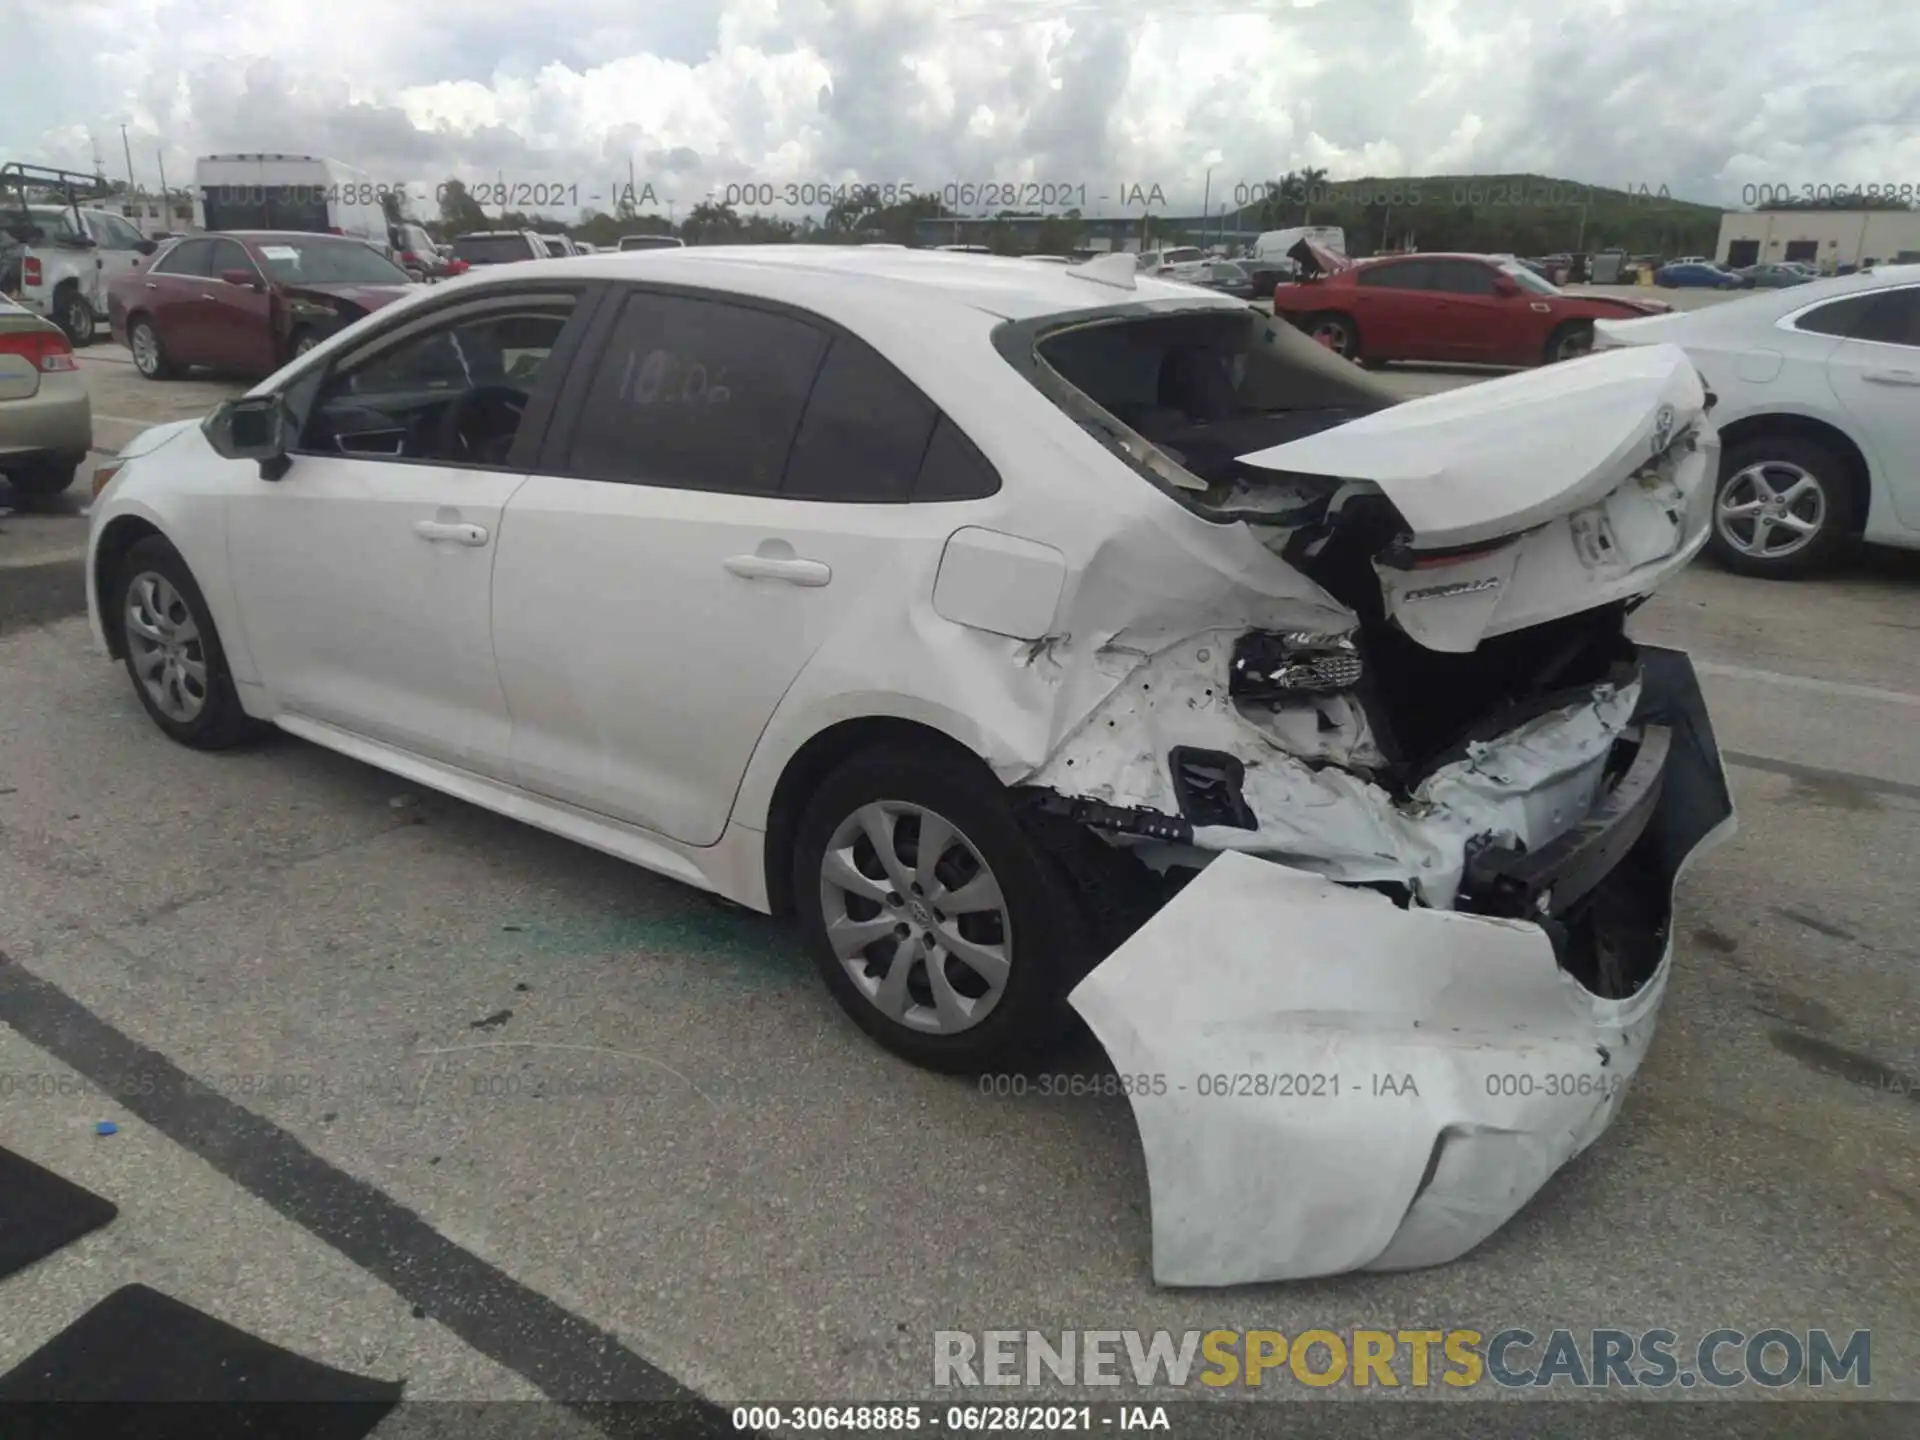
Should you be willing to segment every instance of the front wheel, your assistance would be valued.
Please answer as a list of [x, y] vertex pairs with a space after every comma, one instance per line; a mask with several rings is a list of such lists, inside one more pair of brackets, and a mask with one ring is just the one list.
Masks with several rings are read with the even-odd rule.
[[825, 778], [798, 824], [792, 881], [801, 924], [828, 989], [853, 1020], [884, 1047], [924, 1068], [950, 1074], [1023, 1066], [1045, 1054], [1065, 1031], [1067, 991], [1085, 971], [1092, 947], [1076, 896], [1052, 860], [1018, 823], [1004, 787], [977, 761], [936, 748], [888, 748], [854, 758]]
[[1551, 364], [1575, 358], [1591, 351], [1594, 339], [1592, 322], [1571, 322], [1558, 327], [1550, 336], [1545, 347], [1544, 358], [1546, 363]]
[[171, 738], [194, 749], [227, 749], [265, 731], [269, 727], [247, 715], [241, 706], [212, 616], [186, 562], [169, 542], [154, 535], [134, 545], [123, 559], [109, 602], [124, 641], [126, 668], [140, 702], [156, 725]]
[[311, 327], [303, 327], [293, 334], [289, 348], [290, 358], [297, 358], [304, 355], [316, 347], [320, 342], [320, 336]]
[[1723, 458], [1708, 547], [1721, 564], [1737, 573], [1768, 578], [1790, 578], [1810, 573], [1830, 561], [1851, 534], [1853, 515], [1851, 477], [1846, 463], [1826, 445], [1792, 436], [1760, 437], [1732, 447]]

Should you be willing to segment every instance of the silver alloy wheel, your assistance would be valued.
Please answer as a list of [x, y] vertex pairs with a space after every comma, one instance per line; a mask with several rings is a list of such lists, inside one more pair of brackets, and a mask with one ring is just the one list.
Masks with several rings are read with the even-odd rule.
[[314, 333], [309, 332], [302, 335], [293, 347], [293, 355], [297, 357], [305, 354], [317, 346], [318, 340]]
[[1780, 559], [1793, 554], [1812, 542], [1828, 518], [1824, 487], [1803, 467], [1787, 461], [1762, 461], [1738, 471], [1721, 490], [1716, 509], [1716, 523], [1723, 538], [1737, 552], [1762, 560]]
[[123, 623], [136, 674], [149, 697], [165, 716], [181, 724], [191, 723], [200, 713], [208, 700], [208, 676], [204, 643], [188, 605], [164, 575], [144, 570], [128, 586]]
[[954, 1034], [980, 1024], [1001, 1000], [1011, 970], [1012, 940], [1009, 908], [997, 880], [971, 841], [951, 822], [922, 805], [878, 800], [849, 815], [834, 831], [822, 859], [820, 891], [827, 936], [844, 969], [860, 992], [891, 1020], [924, 1034]]
[[135, 364], [142, 374], [151, 375], [157, 372], [160, 361], [159, 346], [157, 335], [150, 323], [143, 321], [134, 326], [130, 339], [130, 346]]

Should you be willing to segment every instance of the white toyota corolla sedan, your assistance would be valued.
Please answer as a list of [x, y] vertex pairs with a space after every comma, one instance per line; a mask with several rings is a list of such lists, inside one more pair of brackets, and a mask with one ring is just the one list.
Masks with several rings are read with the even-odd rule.
[[1648, 1044], [1670, 964], [1676, 877], [1733, 819], [1714, 738], [1686, 656], [1632, 643], [1625, 616], [1705, 543], [1719, 446], [1697, 371], [1673, 346], [1626, 350], [1402, 404], [1373, 377], [1231, 298], [1137, 274], [1127, 255], [1066, 267], [880, 248], [764, 247], [667, 250], [501, 266], [411, 295], [340, 333], [209, 418], [151, 429], [121, 455], [92, 509], [92, 622], [155, 723], [182, 744], [216, 749], [272, 726], [766, 912], [793, 914], [839, 1004], [882, 1045], [948, 1071], [1027, 1067], [1076, 1009], [1110, 1053], [1146, 1144], [1160, 1279], [1205, 1284], [1436, 1263], [1476, 1245], [1606, 1126]]
[[1920, 549], [1920, 266], [1906, 264], [1764, 292], [1691, 312], [1596, 324], [1596, 348], [1669, 344], [1683, 347], [1717, 397], [1714, 418], [1722, 433], [1723, 454], [1710, 547], [1717, 560], [1740, 573], [1776, 578], [1803, 575], [1824, 564], [1851, 540]]

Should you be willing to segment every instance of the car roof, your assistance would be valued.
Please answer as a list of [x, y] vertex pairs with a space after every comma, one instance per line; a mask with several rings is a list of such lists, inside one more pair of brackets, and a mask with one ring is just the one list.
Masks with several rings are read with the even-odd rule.
[[624, 252], [602, 251], [560, 262], [536, 260], [489, 268], [484, 279], [493, 284], [513, 275], [640, 280], [708, 287], [774, 300], [785, 300], [830, 316], [878, 297], [891, 305], [920, 303], [926, 311], [972, 310], [1008, 319], [1027, 319], [1082, 310], [1110, 309], [1116, 305], [1159, 302], [1241, 309], [1241, 302], [1147, 275], [1136, 276], [1131, 290], [1073, 273], [1078, 267], [1032, 264], [1022, 258], [949, 251], [796, 244], [674, 247]]

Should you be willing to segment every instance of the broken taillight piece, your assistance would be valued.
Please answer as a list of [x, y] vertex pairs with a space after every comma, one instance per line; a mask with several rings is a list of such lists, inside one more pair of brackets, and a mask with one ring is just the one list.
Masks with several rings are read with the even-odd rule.
[[1293, 632], [1249, 631], [1235, 643], [1228, 689], [1233, 698], [1256, 701], [1282, 699], [1307, 694], [1333, 693], [1353, 688], [1361, 679], [1364, 667], [1352, 639], [1346, 635]]

